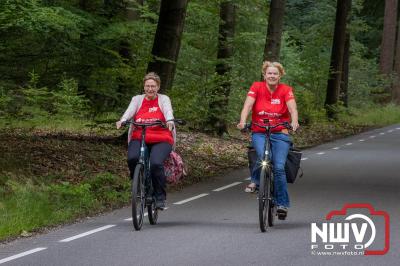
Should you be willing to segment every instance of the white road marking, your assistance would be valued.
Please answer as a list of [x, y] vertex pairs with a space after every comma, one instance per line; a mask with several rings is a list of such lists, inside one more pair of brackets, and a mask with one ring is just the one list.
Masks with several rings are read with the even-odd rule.
[[368, 138], [373, 138], [377, 137], [373, 135]]
[[218, 188], [213, 190], [213, 191], [218, 192], [234, 186], [241, 184], [243, 182], [234, 182], [234, 183]]
[[385, 134], [384, 132], [382, 132], [378, 134], [382, 135], [386, 135]]
[[180, 205], [188, 202], [194, 200], [198, 199], [205, 196], [210, 195], [207, 193], [202, 193], [204, 194], [200, 194], [196, 196], [190, 198], [177, 202], [176, 202], [172, 204], [179, 205]]
[[43, 250], [47, 249], [47, 247], [40, 247], [38, 248], [32, 249], [15, 255], [4, 258], [0, 260], [0, 264], [2, 264], [10, 261], [13, 260], [29, 255]]
[[346, 146], [349, 146], [353, 144], [354, 143], [346, 143]]
[[400, 130], [400, 127], [397, 127], [396, 130]]
[[247, 177], [249, 178], [245, 178], [244, 180], [251, 180], [251, 177]]
[[393, 132], [393, 130], [389, 130], [386, 132], [391, 133]]
[[331, 149], [337, 150], [341, 148], [339, 147], [335, 147]]
[[58, 242], [68, 242], [84, 237], [98, 232], [101, 231], [108, 229], [117, 225], [107, 225], [93, 230], [91, 230], [86, 232], [78, 235], [61, 240]]
[[306, 157], [302, 158], [301, 157], [301, 161], [308, 160], [308, 158]]
[[358, 141], [363, 142], [365, 141], [365, 139], [361, 139]]
[[322, 155], [326, 153], [324, 152], [321, 152], [317, 153], [317, 155]]

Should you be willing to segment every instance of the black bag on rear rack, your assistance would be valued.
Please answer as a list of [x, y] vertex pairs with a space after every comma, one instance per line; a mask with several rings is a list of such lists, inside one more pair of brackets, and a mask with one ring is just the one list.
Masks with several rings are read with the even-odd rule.
[[[303, 173], [303, 172], [300, 166], [302, 154], [300, 150], [293, 147], [291, 147], [288, 154], [285, 166], [285, 168], [287, 183], [294, 183], [297, 177], [297, 176], [302, 177]], [[301, 170], [300, 174], [299, 170]]]

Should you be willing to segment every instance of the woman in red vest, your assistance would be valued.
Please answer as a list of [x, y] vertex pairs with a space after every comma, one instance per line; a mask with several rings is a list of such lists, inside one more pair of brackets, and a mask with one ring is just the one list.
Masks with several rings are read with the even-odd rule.
[[[166, 180], [163, 163], [170, 153], [174, 144], [174, 122], [168, 120], [174, 120], [173, 112], [170, 100], [168, 96], [158, 93], [161, 81], [159, 76], [155, 72], [150, 72], [143, 78], [144, 88], [144, 94], [133, 97], [130, 104], [122, 117], [116, 124], [117, 128], [120, 129], [123, 122], [131, 119], [138, 123], [152, 122], [159, 120], [167, 124], [167, 129], [160, 126], [150, 127], [146, 129], [145, 141], [150, 151], [150, 168], [156, 201], [156, 207], [160, 209], [165, 209], [166, 191]], [[139, 158], [141, 135], [141, 128], [136, 128], [130, 127], [128, 135], [128, 164], [132, 177], [134, 170]]]
[[[277, 62], [264, 61], [262, 68], [262, 72], [265, 80], [261, 82], [254, 82], [250, 88], [242, 110], [240, 122], [237, 126], [239, 129], [243, 129], [250, 111], [252, 112], [252, 122], [260, 124], [264, 124], [264, 119], [268, 119], [272, 125], [284, 122], [289, 122], [295, 132], [299, 126], [298, 119], [298, 115], [296, 103], [292, 88], [286, 84], [280, 83], [280, 79], [285, 73], [283, 66]], [[280, 126], [272, 129], [271, 140], [271, 150], [274, 175], [275, 199], [277, 206], [278, 218], [285, 219], [289, 206], [289, 197], [287, 189], [287, 185], [285, 169], [286, 160], [289, 149], [292, 144], [288, 131], [285, 127]], [[252, 124], [252, 142], [257, 154], [258, 161], [262, 160], [264, 151], [265, 135], [265, 130]], [[254, 192], [259, 184], [260, 167], [255, 167], [252, 173], [251, 182], [245, 189], [246, 192]]]

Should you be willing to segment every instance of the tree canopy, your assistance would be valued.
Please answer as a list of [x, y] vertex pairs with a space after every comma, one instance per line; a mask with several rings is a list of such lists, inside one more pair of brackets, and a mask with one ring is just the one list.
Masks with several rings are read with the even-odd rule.
[[[142, 78], [154, 61], [167, 62], [173, 60], [152, 53], [153, 47], [161, 42], [156, 37], [162, 1], [150, 0], [143, 1], [123, 0], [110, 1], [94, 0], [1, 0], [0, 8], [0, 117], [3, 121], [22, 120], [44, 120], [39, 118], [54, 116], [94, 120], [117, 119], [126, 107], [132, 96], [142, 92]], [[261, 67], [265, 52], [268, 21], [272, 15], [280, 16], [283, 22], [279, 58], [288, 72], [283, 81], [294, 87], [298, 103], [301, 123], [313, 123], [325, 117], [324, 105], [330, 69], [330, 62], [336, 15], [336, 1], [284, 0], [284, 13], [274, 14], [267, 1], [257, 0], [218, 1], [204, 0], [186, 1], [175, 1], [182, 9], [183, 31], [181, 35], [171, 26], [167, 27], [170, 34], [176, 34], [179, 44], [171, 79], [172, 85], [164, 92], [172, 98], [175, 115], [187, 119], [192, 128], [222, 131], [209, 124], [210, 112], [215, 112], [215, 96], [228, 92], [223, 103], [223, 122], [228, 124], [237, 121], [246, 92], [253, 81], [260, 79]], [[354, 107], [387, 101], [389, 93], [386, 89], [392, 78], [379, 72], [380, 45], [382, 41], [384, 1], [352, 0], [351, 15], [347, 27], [350, 34], [348, 91], [348, 107]], [[224, 66], [228, 71], [217, 73], [222, 61], [218, 55], [221, 44], [221, 29], [225, 24], [220, 15], [220, 10], [226, 3], [235, 5], [234, 34], [226, 35], [223, 40], [229, 45], [232, 54], [223, 59]], [[343, 107], [340, 100], [336, 106], [339, 110]]]

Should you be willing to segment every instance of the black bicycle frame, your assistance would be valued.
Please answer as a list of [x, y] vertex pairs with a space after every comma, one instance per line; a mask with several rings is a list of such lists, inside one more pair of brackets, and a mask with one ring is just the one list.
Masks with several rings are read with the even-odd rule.
[[149, 191], [145, 191], [145, 195], [152, 195], [153, 191], [152, 182], [150, 174], [150, 166], [149, 155], [148, 157], [149, 151], [147, 145], [145, 144], [145, 140], [146, 128], [148, 127], [143, 126], [142, 128], [141, 139], [140, 154], [138, 164], [142, 164], [144, 169], [144, 182], [145, 188]]
[[[266, 162], [271, 162], [271, 147], [270, 138], [271, 132], [270, 134], [270, 129], [269, 127], [266, 131], [266, 139], [264, 145], [264, 154], [262, 164], [264, 167], [263, 162], [268, 163]], [[269, 166], [270, 168], [270, 165], [266, 165], [264, 166]]]

